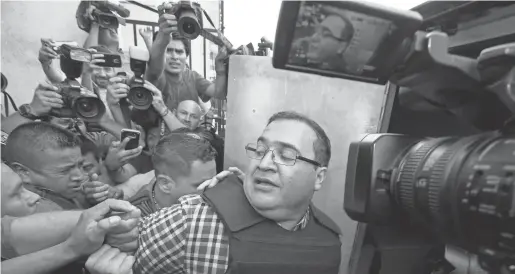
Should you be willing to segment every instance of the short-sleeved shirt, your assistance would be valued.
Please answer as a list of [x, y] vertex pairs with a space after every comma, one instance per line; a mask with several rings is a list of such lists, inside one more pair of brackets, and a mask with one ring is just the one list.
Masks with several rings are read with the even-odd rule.
[[155, 86], [162, 92], [165, 103], [170, 110], [176, 109], [179, 103], [185, 100], [191, 100], [199, 103], [199, 95], [206, 102], [209, 98], [205, 96], [205, 92], [212, 83], [208, 80], [207, 80], [198, 73], [188, 69], [184, 69], [181, 73], [179, 79], [175, 80], [173, 76], [168, 72], [164, 71], [162, 76], [158, 80]]

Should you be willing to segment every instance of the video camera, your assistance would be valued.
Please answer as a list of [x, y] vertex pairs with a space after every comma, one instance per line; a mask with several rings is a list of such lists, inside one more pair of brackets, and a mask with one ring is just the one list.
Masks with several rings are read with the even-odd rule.
[[[58, 90], [57, 92], [61, 95], [64, 103], [62, 108], [58, 109], [52, 109], [49, 115], [62, 118], [80, 118], [87, 122], [97, 122], [104, 115], [106, 111], [104, 103], [99, 99], [97, 95], [83, 87], [76, 79], [81, 76], [82, 72], [83, 63], [88, 55], [91, 59], [91, 54], [86, 49], [74, 49], [70, 46], [65, 44], [60, 46], [62, 55], [60, 59], [60, 64], [61, 70], [66, 74], [66, 79], [62, 82], [57, 84]], [[89, 55], [84, 54], [86, 51]], [[73, 54], [76, 50], [77, 54]]]
[[445, 33], [420, 31], [422, 16], [414, 11], [403, 11], [361, 2], [283, 1], [275, 41], [274, 68], [290, 70], [377, 84], [390, 83], [419, 93], [421, 97], [474, 125], [483, 133], [465, 137], [423, 138], [398, 134], [369, 134], [350, 146], [344, 196], [344, 208], [349, 217], [359, 222], [381, 225], [396, 224], [405, 225], [417, 224], [418, 228], [430, 232], [444, 243], [458, 246], [478, 255], [480, 266], [491, 273], [500, 273], [515, 268], [515, 139], [515, 124], [512, 118], [515, 113], [515, 97], [512, 93], [515, 82], [515, 44], [505, 44], [483, 50], [477, 59], [449, 54], [449, 38]]
[[118, 28], [119, 24], [125, 25], [125, 21], [124, 18], [130, 17], [130, 10], [127, 9], [122, 5], [116, 1], [109, 0], [107, 1], [91, 1], [90, 3], [97, 8], [92, 14], [96, 22], [101, 26], [105, 28], [116, 29]]

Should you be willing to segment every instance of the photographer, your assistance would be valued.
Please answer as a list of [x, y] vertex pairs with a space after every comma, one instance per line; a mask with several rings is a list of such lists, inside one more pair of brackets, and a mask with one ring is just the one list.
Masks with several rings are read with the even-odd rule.
[[[198, 102], [199, 96], [205, 102], [213, 97], [222, 99], [226, 98], [227, 76], [226, 67], [222, 60], [227, 56], [226, 49], [221, 49], [216, 58], [216, 78], [215, 83], [211, 83], [196, 72], [186, 69], [186, 61], [190, 53], [189, 40], [182, 39], [175, 35], [177, 31], [177, 21], [174, 15], [164, 13], [159, 18], [159, 30], [156, 36], [150, 52], [150, 59], [148, 68], [146, 72], [146, 79], [155, 85], [159, 90], [163, 91], [165, 102], [169, 109], [175, 109], [180, 101], [187, 100], [191, 100]], [[171, 7], [171, 3], [167, 3], [159, 7], [161, 9], [167, 9]]]

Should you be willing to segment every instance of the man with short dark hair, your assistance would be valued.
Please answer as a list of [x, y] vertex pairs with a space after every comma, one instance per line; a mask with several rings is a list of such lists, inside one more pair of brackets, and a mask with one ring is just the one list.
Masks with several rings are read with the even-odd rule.
[[306, 54], [308, 59], [313, 62], [321, 63], [324, 66], [326, 66], [330, 69], [338, 69], [345, 68], [345, 60], [343, 59], [343, 55], [349, 46], [354, 36], [354, 28], [352, 23], [346, 16], [339, 14], [330, 14], [321, 22], [316, 26], [314, 34], [310, 37], [308, 50]]
[[148, 274], [169, 272], [194, 273], [204, 272], [221, 273], [285, 273], [338, 273], [340, 261], [339, 229], [334, 222], [311, 203], [314, 192], [322, 188], [331, 154], [330, 141], [324, 131], [317, 123], [305, 116], [294, 112], [283, 112], [273, 115], [256, 143], [248, 144], [245, 148], [251, 160], [243, 183], [234, 177], [229, 177], [201, 195], [195, 194], [181, 197], [178, 204], [164, 209], [146, 218], [141, 225], [138, 250], [135, 256], [134, 273]]
[[79, 137], [68, 131], [52, 124], [39, 122], [32, 122], [20, 126], [13, 130], [9, 136], [3, 153], [13, 169], [21, 176], [23, 182], [33, 191], [42, 196], [42, 200], [54, 204], [52, 208], [71, 209], [85, 208], [89, 205], [85, 203], [81, 187], [88, 179], [83, 170], [83, 160], [80, 148], [81, 141]]
[[155, 169], [155, 177], [148, 185], [144, 187], [128, 201], [140, 208], [143, 216], [146, 216], [163, 208], [171, 206], [176, 203], [181, 196], [194, 193], [198, 191], [197, 189], [202, 183], [216, 175], [216, 170], [215, 157], [216, 153], [208, 142], [189, 130], [183, 131], [181, 130], [171, 133], [160, 140], [155, 149], [152, 157], [152, 161]]

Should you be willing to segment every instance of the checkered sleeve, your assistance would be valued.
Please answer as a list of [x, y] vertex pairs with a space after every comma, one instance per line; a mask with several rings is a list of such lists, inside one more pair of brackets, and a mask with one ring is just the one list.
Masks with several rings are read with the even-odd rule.
[[166, 208], [149, 216], [140, 223], [139, 247], [135, 255], [135, 262], [133, 266], [133, 270], [135, 274], [179, 273], [186, 273], [184, 265], [187, 229], [187, 218], [185, 209], [179, 204]]

